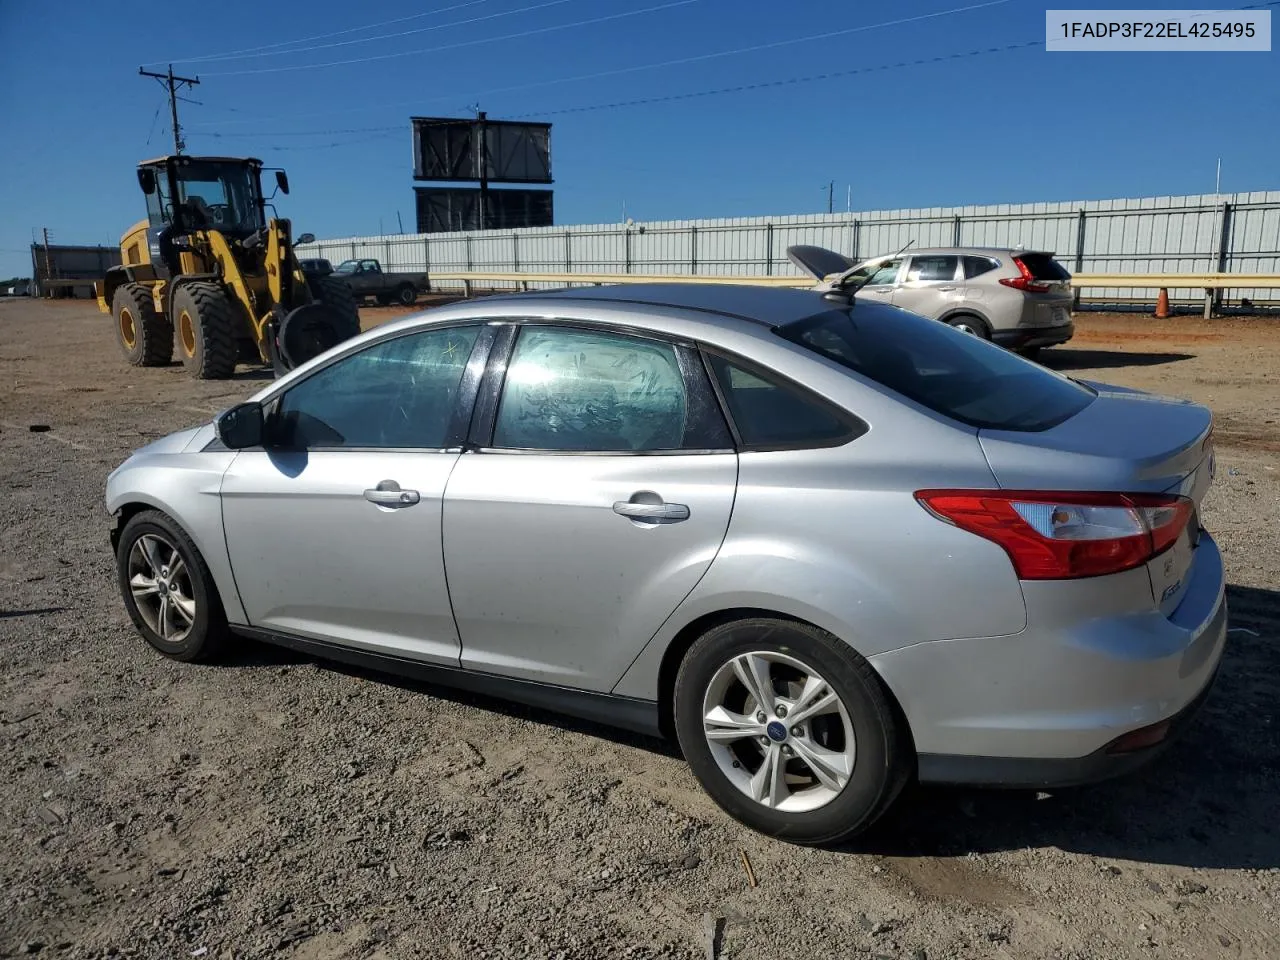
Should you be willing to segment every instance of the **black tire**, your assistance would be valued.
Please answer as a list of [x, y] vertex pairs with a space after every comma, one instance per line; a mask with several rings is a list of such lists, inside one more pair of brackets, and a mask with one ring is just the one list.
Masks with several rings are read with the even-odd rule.
[[[679, 668], [674, 691], [675, 726], [680, 746], [695, 775], [714, 800], [734, 818], [763, 834], [802, 844], [834, 844], [867, 830], [893, 803], [914, 770], [914, 755], [906, 725], [871, 666], [846, 644], [810, 625], [782, 620], [760, 618], [731, 622], [712, 629], [693, 644]], [[749, 652], [775, 653], [800, 662], [823, 679], [844, 705], [853, 733], [856, 752], [847, 783], [825, 804], [801, 813], [778, 810], [752, 799], [729, 779], [711, 750], [703, 728], [704, 700], [718, 671], [736, 657]], [[759, 752], [750, 736], [742, 742], [747, 750]], [[791, 759], [782, 762], [791, 764], [799, 758], [799, 745]], [[788, 744], [800, 742], [784, 729]], [[810, 727], [806, 736], [818, 737], [816, 729]], [[745, 773], [752, 773], [744, 756]]]
[[402, 305], [407, 306], [411, 306], [415, 304], [417, 300], [417, 292], [414, 286], [410, 283], [404, 283], [396, 290], [396, 299]]
[[[116, 554], [118, 582], [127, 612], [141, 635], [151, 646], [166, 656], [181, 661], [212, 660], [224, 649], [229, 635], [225, 614], [217, 590], [204, 559], [189, 536], [172, 518], [159, 510], [146, 510], [130, 518], [121, 533]], [[156, 615], [145, 596], [143, 602], [149, 609], [145, 616], [131, 586], [138, 560], [145, 561], [145, 554], [134, 558], [134, 546], [144, 537], [157, 538], [148, 541], [161, 550], [160, 559], [164, 559], [164, 546], [175, 549], [183, 564], [182, 570], [173, 575], [176, 589], [167, 596], [178, 596], [195, 602], [194, 616], [185, 635], [168, 639], [156, 631]], [[176, 610], [170, 617], [170, 622], [181, 628], [184, 621]]]
[[327, 275], [308, 278], [309, 289], [315, 299], [332, 307], [344, 319], [339, 331], [342, 340], [359, 335], [361, 329], [358, 308], [356, 299], [348, 283], [341, 278]]
[[1017, 352], [1028, 359], [1038, 362], [1043, 348], [1040, 346], [1026, 347], [1019, 348]]
[[233, 375], [237, 361], [240, 327], [245, 322], [241, 310], [219, 283], [207, 281], [193, 281], [181, 285], [175, 292], [172, 300], [171, 315], [177, 336], [179, 356], [191, 377], [206, 380], [228, 379]]
[[133, 366], [162, 366], [171, 362], [173, 353], [173, 329], [165, 317], [154, 309], [150, 288], [138, 283], [125, 283], [115, 289], [112, 301], [112, 311], [117, 337], [127, 361]]
[[974, 314], [958, 314], [947, 318], [946, 322], [953, 327], [985, 340], [991, 340], [991, 329], [984, 319]]

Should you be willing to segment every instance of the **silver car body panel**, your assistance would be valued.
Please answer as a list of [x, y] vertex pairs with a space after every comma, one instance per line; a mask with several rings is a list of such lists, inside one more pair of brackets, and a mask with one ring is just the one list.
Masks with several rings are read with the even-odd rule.
[[[449, 590], [461, 640], [463, 666], [512, 676], [607, 692], [652, 635], [704, 575], [721, 546], [733, 507], [738, 457], [732, 453], [677, 456], [543, 455], [489, 451], [462, 455], [449, 482], [444, 509], [444, 551], [447, 558]], [[619, 515], [612, 507], [644, 493], [662, 502], [687, 506], [688, 520], [653, 524]]]
[[163, 511], [180, 522], [200, 551], [218, 588], [228, 619], [236, 623], [247, 622], [240, 602], [222, 529], [222, 509], [220, 491], [223, 474], [236, 454], [224, 449], [206, 450], [195, 442], [206, 429], [213, 435], [210, 426], [180, 431], [141, 448], [108, 476], [105, 494], [106, 510], [114, 514], [126, 506], [140, 504]]
[[[147, 504], [166, 511], [188, 530], [205, 558], [232, 623], [326, 644], [329, 650], [391, 654], [399, 662], [557, 685], [552, 689], [591, 697], [596, 716], [607, 716], [610, 691], [625, 711], [660, 700], [663, 659], [673, 641], [702, 618], [736, 610], [770, 611], [815, 623], [863, 653], [901, 703], [921, 756], [1067, 758], [1089, 755], [1120, 734], [1177, 712], [1200, 697], [1221, 656], [1226, 619], [1221, 557], [1198, 525], [1144, 567], [1086, 580], [1019, 582], [1003, 549], [930, 515], [912, 496], [921, 487], [1176, 490], [1199, 501], [1213, 473], [1207, 410], [1129, 391], [1109, 390], [1072, 419], [1039, 433], [977, 430], [929, 410], [769, 329], [832, 308], [817, 292], [736, 286], [668, 286], [582, 289], [464, 302], [384, 325], [337, 347], [260, 390], [253, 399], [267, 402], [314, 370], [379, 340], [421, 327], [476, 321], [578, 321], [659, 335], [746, 357], [860, 417], [869, 429], [843, 446], [797, 450], [640, 456], [438, 451], [318, 451], [294, 456], [221, 449], [209, 425], [140, 449], [108, 479], [108, 509]], [[690, 508], [686, 521], [645, 527], [613, 511], [612, 505], [645, 491]], [[362, 492], [386, 479], [416, 490], [422, 499], [409, 509], [388, 509], [365, 500]], [[894, 310], [860, 301], [858, 311]]]
[[[244, 449], [227, 468], [221, 487], [226, 546], [234, 562], [235, 578], [247, 622], [256, 627], [394, 653], [405, 657], [457, 664], [460, 645], [450, 606], [440, 548], [443, 493], [458, 452], [333, 450], [278, 453]], [[419, 496], [416, 504], [388, 508], [369, 501], [364, 494], [389, 480]]]

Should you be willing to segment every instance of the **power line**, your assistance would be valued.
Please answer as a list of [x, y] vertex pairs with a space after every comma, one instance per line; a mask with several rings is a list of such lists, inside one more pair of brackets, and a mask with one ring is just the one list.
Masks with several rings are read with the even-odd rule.
[[835, 38], [877, 29], [944, 17], [1005, 4], [1012, 0], [985, 0], [985, 2], [871, 24], [864, 24], [848, 28], [732, 49], [613, 69], [575, 76], [495, 88], [478, 92], [475, 96], [487, 96], [499, 93], [598, 79], [630, 73], [681, 65], [772, 49], [803, 43]]
[[468, 47], [504, 40], [515, 39], [561, 31], [567, 29], [641, 15], [689, 5], [700, 0], [672, 0], [663, 4], [556, 25], [504, 35], [483, 38], [444, 45], [350, 59], [317, 63], [212, 73], [205, 76], [227, 76], [254, 75], [322, 68], [379, 61], [421, 54]]
[[[870, 74], [1007, 52], [1043, 45], [1043, 39], [1030, 40], [891, 63], [731, 86], [612, 102], [513, 115], [513, 119], [533, 118], [640, 106], [817, 82], [857, 75]], [[273, 132], [269, 134], [207, 134], [216, 138], [227, 137], [239, 137], [326, 136], [365, 133], [376, 135], [346, 142], [353, 143], [383, 138], [403, 132], [403, 126], [395, 126], [304, 131]], [[308, 145], [286, 149], [311, 149]]]
[[1043, 38], [992, 47], [903, 61], [871, 67], [865, 67], [839, 71], [697, 91], [664, 95], [532, 113], [512, 115], [512, 119], [551, 116], [655, 104], [770, 88], [801, 84], [930, 64], [1022, 49], [1044, 44]]
[[[851, 34], [949, 16], [984, 8], [1006, 4], [1011, 0], [986, 0], [975, 4], [885, 21], [772, 42], [613, 69], [575, 76], [565, 77], [488, 89], [466, 96], [487, 96], [495, 94], [590, 80], [728, 57], [791, 45], [846, 36]], [[234, 123], [275, 122], [281, 119], [296, 119], [302, 116], [331, 116], [340, 112], [367, 112], [367, 106], [343, 111], [330, 111], [287, 118], [263, 118], [228, 121]], [[465, 96], [459, 93], [430, 98], [381, 104], [382, 108], [454, 100]]]
[[[487, 2], [491, 0], [469, 0], [435, 10], [365, 25], [297, 39], [273, 43], [224, 53], [183, 58], [173, 58], [172, 63], [190, 63], [229, 58], [244, 54], [277, 49], [283, 47], [320, 40], [423, 18]], [[167, 61], [157, 61], [150, 65]]]
[[264, 52], [222, 55], [199, 58], [201, 62], [220, 61], [255, 58], [313, 52], [324, 49], [398, 38], [458, 26], [467, 25], [534, 11], [575, 1], [573, 0], [545, 0], [528, 6], [447, 23], [361, 38], [312, 45], [293, 49]]

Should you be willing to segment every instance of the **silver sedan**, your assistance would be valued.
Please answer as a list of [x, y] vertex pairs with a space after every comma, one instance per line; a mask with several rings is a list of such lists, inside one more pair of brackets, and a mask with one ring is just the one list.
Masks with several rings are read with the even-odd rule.
[[841, 293], [720, 285], [650, 285], [519, 295], [461, 303], [379, 327], [312, 360], [214, 421], [141, 448], [109, 477], [106, 494], [124, 604], [146, 642], [179, 660], [211, 659], [234, 634], [675, 738], [708, 793], [730, 814], [760, 831], [804, 843], [832, 843], [869, 827], [909, 781], [1045, 786], [1100, 779], [1135, 767], [1170, 742], [1210, 689], [1227, 634], [1222, 561], [1197, 512], [1213, 473], [1210, 411], [1190, 403], [1072, 380], [944, 325]]

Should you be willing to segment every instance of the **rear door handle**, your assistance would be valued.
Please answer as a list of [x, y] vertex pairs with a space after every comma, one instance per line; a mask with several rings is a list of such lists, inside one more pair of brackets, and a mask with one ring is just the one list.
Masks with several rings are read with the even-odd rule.
[[378, 483], [376, 487], [364, 491], [364, 498], [370, 502], [382, 507], [397, 508], [411, 506], [420, 502], [420, 495], [418, 491], [409, 489], [401, 489], [398, 483], [393, 480], [385, 480]]
[[939, 286], [937, 289], [944, 292], [952, 292], [960, 288], [954, 285], [946, 285], [944, 286]]
[[637, 520], [655, 523], [673, 523], [687, 520], [691, 514], [687, 505], [672, 503], [647, 503], [627, 501], [618, 501], [613, 504], [613, 511], [620, 515]]

